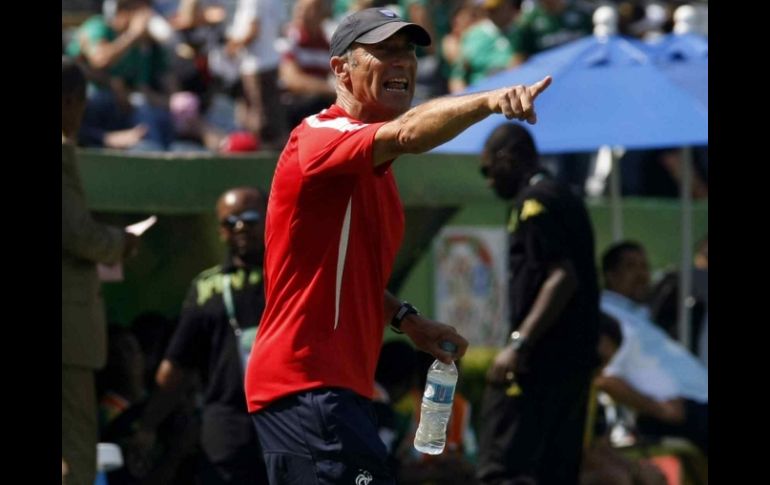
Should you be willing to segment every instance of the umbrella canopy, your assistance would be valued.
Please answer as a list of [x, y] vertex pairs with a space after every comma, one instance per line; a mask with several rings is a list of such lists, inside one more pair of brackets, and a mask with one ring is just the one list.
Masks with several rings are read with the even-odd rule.
[[648, 44], [650, 54], [655, 64], [676, 84], [697, 98], [708, 109], [708, 39], [704, 36], [693, 33], [685, 34], [669, 34], [658, 38]]
[[[554, 82], [536, 101], [538, 123], [530, 127], [541, 153], [555, 153], [593, 151], [605, 145], [623, 146], [627, 149], [639, 149], [708, 144], [708, 108], [674, 79], [655, 59], [659, 51], [636, 40], [614, 35], [606, 37], [589, 36], [538, 54], [521, 66], [494, 75], [468, 88], [468, 93], [521, 84], [529, 85], [550, 74]], [[488, 136], [498, 125], [507, 121], [502, 115], [491, 115], [433, 151], [441, 153], [479, 154]]]

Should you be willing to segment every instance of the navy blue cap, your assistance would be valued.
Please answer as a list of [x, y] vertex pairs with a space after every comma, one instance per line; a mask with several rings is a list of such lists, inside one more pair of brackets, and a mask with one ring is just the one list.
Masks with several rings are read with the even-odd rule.
[[331, 57], [343, 55], [353, 42], [372, 44], [383, 41], [402, 29], [409, 35], [411, 41], [420, 46], [427, 46], [431, 44], [430, 36], [426, 30], [417, 24], [406, 22], [393, 11], [382, 8], [371, 8], [361, 10], [349, 15], [342, 20], [333, 34], [330, 45], [330, 53]]

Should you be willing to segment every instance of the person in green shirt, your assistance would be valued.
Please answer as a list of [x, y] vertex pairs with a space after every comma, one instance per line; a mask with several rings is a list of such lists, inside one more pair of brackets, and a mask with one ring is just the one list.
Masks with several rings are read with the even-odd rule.
[[452, 67], [449, 83], [449, 92], [456, 93], [462, 91], [468, 86], [492, 74], [507, 68], [511, 63], [513, 52], [509, 41], [487, 15], [485, 10], [476, 6], [464, 7], [469, 10], [472, 22], [461, 35], [458, 55]]
[[89, 87], [88, 104], [79, 138], [85, 146], [105, 146], [105, 130], [127, 130], [142, 124], [146, 127], [145, 142], [148, 149], [167, 149], [173, 138], [173, 130], [168, 109], [168, 95], [171, 91], [171, 75], [168, 71], [168, 62], [163, 48], [150, 38], [148, 27], [150, 20], [154, 14], [149, 0], [117, 0], [115, 12], [109, 19], [99, 15], [92, 16], [81, 25], [66, 48], [68, 55], [78, 60], [85, 69], [90, 82]]
[[512, 33], [510, 38], [514, 53], [514, 65], [518, 65], [534, 54], [571, 41], [590, 34], [592, 30], [591, 13], [583, 10], [569, 0], [538, 0], [534, 8], [523, 14], [517, 27]]

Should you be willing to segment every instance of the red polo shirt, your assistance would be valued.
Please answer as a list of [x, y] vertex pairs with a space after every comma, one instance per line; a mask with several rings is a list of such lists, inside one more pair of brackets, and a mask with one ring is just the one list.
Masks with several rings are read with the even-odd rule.
[[265, 288], [266, 305], [247, 369], [245, 383], [249, 411], [253, 412], [288, 394], [320, 387], [344, 387], [371, 399], [376, 365], [382, 341], [384, 324], [383, 305], [384, 292], [404, 230], [403, 209], [389, 163], [374, 168], [372, 160], [374, 135], [383, 123], [367, 124], [354, 119], [338, 106], [334, 106], [306, 119], [293, 132], [278, 161], [272, 184], [266, 218]]

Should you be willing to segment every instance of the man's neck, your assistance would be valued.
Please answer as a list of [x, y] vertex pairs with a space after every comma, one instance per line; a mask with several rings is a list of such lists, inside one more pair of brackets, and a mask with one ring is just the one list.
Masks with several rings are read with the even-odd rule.
[[536, 178], [533, 183], [533, 178], [539, 173], [539, 169], [532, 169], [531, 171], [527, 171], [518, 181], [516, 185], [515, 195], [511, 198], [515, 201], [519, 199], [518, 198], [522, 192], [525, 188], [535, 184], [541, 180], [541, 178]]
[[527, 177], [527, 185], [534, 186], [542, 180], [546, 178], [546, 173], [540, 169], [536, 168], [531, 171]]
[[376, 107], [365, 105], [353, 97], [352, 93], [344, 90], [339, 90], [335, 104], [344, 111], [352, 118], [367, 123], [374, 123], [393, 120], [401, 114], [399, 113], [386, 113]]
[[257, 256], [232, 254], [230, 258], [233, 267], [241, 269], [242, 268], [252, 268], [260, 266], [259, 259]]

